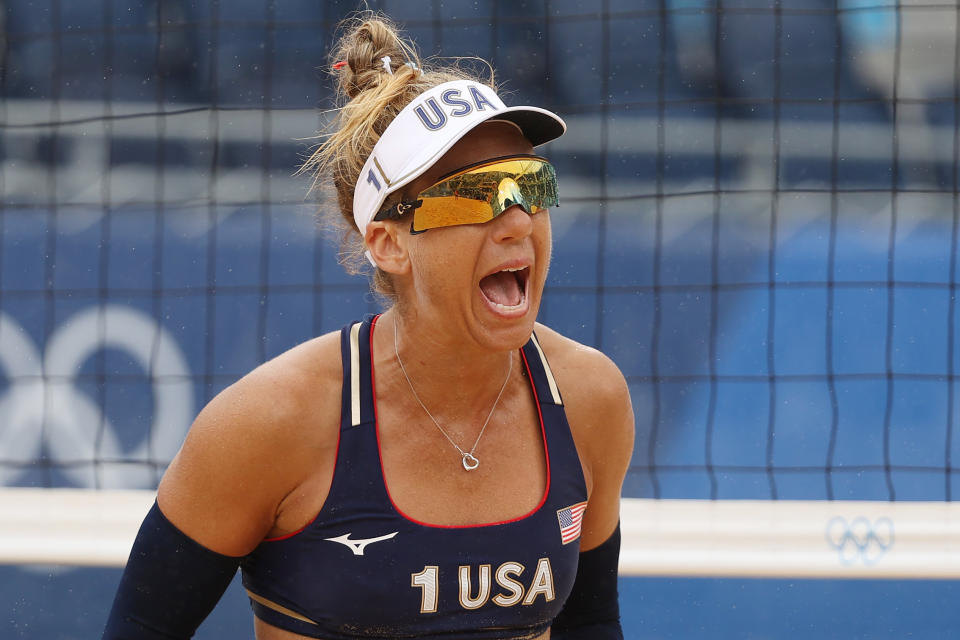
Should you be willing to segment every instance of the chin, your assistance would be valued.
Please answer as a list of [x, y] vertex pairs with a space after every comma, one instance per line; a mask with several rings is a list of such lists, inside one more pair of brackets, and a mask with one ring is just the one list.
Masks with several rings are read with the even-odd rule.
[[528, 296], [523, 306], [522, 311], [518, 309], [510, 309], [506, 310], [495, 307], [486, 300], [482, 300], [479, 317], [485, 334], [485, 340], [493, 349], [512, 350], [518, 349], [528, 342], [533, 332], [539, 307], [539, 295], [532, 300]]

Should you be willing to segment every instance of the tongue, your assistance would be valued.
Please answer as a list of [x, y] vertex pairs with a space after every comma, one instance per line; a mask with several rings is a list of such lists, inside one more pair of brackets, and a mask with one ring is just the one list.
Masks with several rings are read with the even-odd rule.
[[486, 277], [480, 281], [480, 287], [486, 297], [493, 302], [506, 306], [515, 306], [521, 303], [522, 295], [517, 279], [513, 273], [502, 271]]

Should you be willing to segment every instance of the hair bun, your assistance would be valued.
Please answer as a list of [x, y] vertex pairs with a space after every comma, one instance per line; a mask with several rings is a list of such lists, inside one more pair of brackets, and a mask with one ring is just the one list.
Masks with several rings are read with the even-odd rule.
[[[434, 59], [424, 68], [411, 41], [401, 36], [399, 30], [389, 18], [373, 11], [365, 10], [350, 17], [337, 28], [339, 36], [329, 58], [337, 85], [336, 116], [320, 136], [321, 141], [299, 170], [314, 175], [313, 188], [321, 187], [330, 181], [336, 195], [338, 212], [329, 207], [322, 210], [327, 221], [341, 231], [341, 260], [351, 273], [367, 273], [370, 265], [364, 256], [365, 246], [353, 216], [354, 189], [364, 165], [384, 131], [402, 109], [429, 88], [454, 80], [471, 80], [495, 86], [492, 67], [488, 81], [456, 64], [440, 64]], [[373, 286], [378, 293], [389, 297], [396, 294], [389, 276], [378, 270], [374, 274]]]
[[389, 77], [384, 65], [383, 58], [389, 55], [392, 69], [397, 69], [408, 61], [417, 63], [413, 46], [402, 40], [395, 25], [387, 18], [380, 16], [373, 17], [365, 16], [348, 21], [346, 28], [335, 49], [336, 53], [333, 59], [345, 61], [347, 65], [342, 65], [338, 72], [340, 93], [351, 99], [363, 92], [380, 87]]

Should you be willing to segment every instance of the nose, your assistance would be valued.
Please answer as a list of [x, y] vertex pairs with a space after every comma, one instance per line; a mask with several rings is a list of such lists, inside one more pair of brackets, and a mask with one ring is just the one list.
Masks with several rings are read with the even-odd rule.
[[507, 242], [513, 240], [522, 239], [531, 235], [533, 228], [533, 222], [530, 214], [520, 205], [513, 205], [494, 219], [494, 234], [496, 242]]

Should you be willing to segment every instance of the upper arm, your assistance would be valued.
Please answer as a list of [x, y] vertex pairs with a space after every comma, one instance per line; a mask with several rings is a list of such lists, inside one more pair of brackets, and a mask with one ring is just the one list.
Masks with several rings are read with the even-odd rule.
[[592, 408], [589, 412], [595, 419], [585, 418], [587, 428], [591, 429], [591, 434], [584, 438], [583, 450], [592, 478], [592, 488], [588, 509], [585, 517], [581, 550], [592, 549], [607, 540], [619, 522], [622, 487], [632, 456], [635, 432], [634, 417], [628, 388], [626, 382], [618, 368], [607, 359], [604, 391], [593, 399]]
[[[635, 428], [631, 400], [626, 380], [614, 362], [599, 351], [580, 345], [548, 330], [550, 337], [541, 338], [545, 351], [549, 343], [554, 348], [547, 355], [564, 399], [565, 410], [584, 470], [589, 499], [582, 526], [581, 550], [589, 550], [601, 544], [612, 534], [619, 520], [622, 485], [632, 457]], [[545, 333], [538, 328], [538, 335]], [[590, 385], [582, 384], [589, 379]]]
[[[298, 378], [305, 377], [322, 389], [315, 376], [301, 376], [294, 359], [287, 357], [286, 361], [268, 363], [221, 392], [197, 416], [182, 447], [162, 479], [158, 492], [158, 503], [165, 516], [184, 533], [207, 548], [225, 555], [245, 556], [262, 540], [274, 525], [281, 503], [325, 457], [325, 450], [336, 446], [336, 429], [327, 429], [325, 424], [315, 425], [317, 410], [311, 403], [317, 393], [304, 393]], [[339, 415], [338, 402], [332, 410], [318, 412]]]

